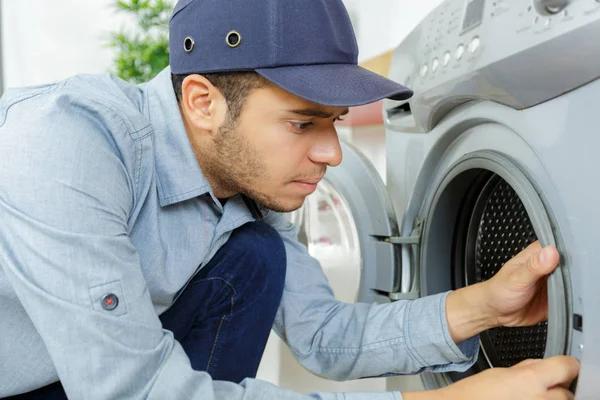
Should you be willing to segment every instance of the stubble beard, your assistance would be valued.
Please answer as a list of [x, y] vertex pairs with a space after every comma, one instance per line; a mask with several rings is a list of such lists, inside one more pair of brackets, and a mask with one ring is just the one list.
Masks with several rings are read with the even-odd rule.
[[237, 130], [235, 125], [229, 122], [220, 127], [214, 142], [214, 154], [210, 157], [211, 161], [207, 167], [207, 171], [221, 188], [231, 192], [244, 194], [266, 208], [278, 212], [290, 212], [300, 208], [302, 204], [292, 207], [286, 206], [277, 198], [256, 188], [260, 182], [268, 182], [270, 178], [259, 152], [251, 146]]

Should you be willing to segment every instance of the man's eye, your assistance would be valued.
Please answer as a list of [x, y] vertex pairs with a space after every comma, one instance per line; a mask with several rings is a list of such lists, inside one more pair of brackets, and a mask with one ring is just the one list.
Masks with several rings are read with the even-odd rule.
[[313, 125], [313, 123], [311, 122], [291, 122], [292, 126], [298, 130], [301, 131], [307, 130], [309, 127]]

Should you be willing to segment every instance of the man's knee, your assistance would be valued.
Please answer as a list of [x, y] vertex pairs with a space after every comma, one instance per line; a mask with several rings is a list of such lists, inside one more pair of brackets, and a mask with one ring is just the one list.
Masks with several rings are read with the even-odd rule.
[[228, 242], [239, 254], [239, 256], [245, 259], [244, 265], [252, 266], [246, 272], [247, 278], [256, 281], [264, 280], [270, 286], [283, 287], [286, 270], [286, 253], [284, 244], [280, 234], [271, 226], [263, 222], [252, 222], [244, 225], [234, 231], [231, 236]]

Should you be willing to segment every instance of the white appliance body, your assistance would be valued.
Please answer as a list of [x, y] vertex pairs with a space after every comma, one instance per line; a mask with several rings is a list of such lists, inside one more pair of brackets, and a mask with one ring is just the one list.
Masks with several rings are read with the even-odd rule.
[[385, 109], [387, 136], [387, 187], [399, 224], [400, 237], [412, 237], [419, 223], [417, 251], [403, 244], [400, 257], [398, 298], [437, 293], [489, 278], [509, 258], [534, 239], [557, 246], [561, 255], [560, 267], [549, 279], [549, 316], [547, 324], [526, 330], [483, 333], [478, 365], [464, 374], [422, 374], [425, 388], [440, 387], [491, 366], [509, 366], [525, 358], [569, 354], [581, 360], [582, 368], [577, 385], [577, 399], [596, 399], [600, 390], [600, 342], [594, 339], [600, 332], [600, 292], [597, 288], [600, 274], [596, 227], [600, 224], [598, 177], [600, 162], [598, 155], [600, 116], [595, 107], [600, 96], [600, 4], [594, 0], [557, 1], [549, 8], [546, 1], [516, 1], [448, 0], [435, 9], [395, 51], [390, 77], [415, 89], [415, 96], [408, 103], [386, 102]]

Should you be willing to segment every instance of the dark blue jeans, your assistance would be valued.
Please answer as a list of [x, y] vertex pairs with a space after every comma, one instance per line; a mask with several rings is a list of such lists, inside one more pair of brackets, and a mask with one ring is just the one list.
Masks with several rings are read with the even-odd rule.
[[[205, 267], [193, 278], [172, 307], [160, 316], [163, 327], [173, 332], [175, 339], [179, 341], [189, 357], [193, 369], [207, 372], [216, 380], [224, 380], [238, 383], [248, 377], [255, 377], [282, 295], [286, 269], [286, 259], [284, 246], [279, 234], [270, 226], [262, 222], [247, 223], [234, 231], [228, 241]], [[23, 400], [40, 399], [48, 400], [67, 399], [60, 382], [56, 383], [28, 393], [7, 398]]]

